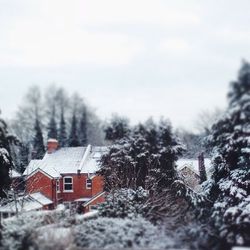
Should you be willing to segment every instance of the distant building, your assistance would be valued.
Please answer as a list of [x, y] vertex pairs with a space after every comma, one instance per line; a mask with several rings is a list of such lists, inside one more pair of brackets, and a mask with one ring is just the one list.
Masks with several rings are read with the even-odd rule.
[[47, 145], [47, 151], [42, 160], [32, 160], [29, 164], [24, 173], [26, 180], [26, 193], [31, 194], [40, 193], [52, 202], [52, 206], [53, 208], [62, 203], [68, 207], [77, 209], [86, 212], [105, 200], [105, 194], [103, 190], [103, 178], [96, 175], [96, 172], [99, 168], [99, 161], [102, 155], [106, 152], [107, 148], [105, 147], [95, 147], [90, 145], [87, 147], [69, 147], [59, 148], [58, 140], [50, 139]]
[[[195, 159], [181, 159], [177, 161], [177, 170], [180, 177], [184, 182], [185, 184], [191, 188], [196, 191], [199, 191], [200, 189], [200, 185], [201, 177], [200, 179], [199, 161]], [[211, 161], [210, 159], [204, 159], [205, 169], [206, 167], [208, 177], [210, 177]]]

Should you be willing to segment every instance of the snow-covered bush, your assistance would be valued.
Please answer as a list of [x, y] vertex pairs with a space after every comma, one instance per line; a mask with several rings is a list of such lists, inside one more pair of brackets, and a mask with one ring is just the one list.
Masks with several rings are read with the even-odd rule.
[[78, 225], [74, 228], [75, 239], [75, 243], [77, 247], [87, 249], [122, 249], [126, 248], [141, 249], [166, 249], [173, 248], [174, 244], [173, 241], [160, 230], [149, 222], [139, 216], [138, 218], [131, 219], [127, 218], [123, 219], [119, 218], [99, 218], [95, 220], [86, 221], [84, 224]]
[[230, 245], [250, 245], [250, 196], [249, 192], [250, 188], [250, 169], [248, 170], [236, 169], [238, 170], [231, 171], [229, 177], [221, 179], [218, 183], [219, 187], [220, 193], [213, 207], [213, 212], [212, 217], [214, 220], [215, 227], [219, 229], [220, 235], [221, 238], [226, 240]]
[[75, 215], [71, 216], [67, 211], [60, 210], [58, 211], [41, 211], [22, 214], [18, 217], [14, 217], [3, 220], [3, 236], [1, 249], [12, 250], [29, 250], [33, 249], [46, 250], [51, 249], [55, 250], [70, 249], [118, 249], [131, 248], [135, 249], [139, 248], [160, 249], [172, 248], [175, 244], [171, 238], [162, 230], [148, 221], [144, 218], [140, 216], [133, 218], [112, 218], [98, 217], [96, 213], [90, 213], [91, 216], [81, 215]]
[[33, 237], [34, 237], [34, 229], [50, 224], [54, 224], [63, 220], [67, 214], [65, 211], [39, 211], [37, 212], [29, 212], [21, 214], [17, 217], [13, 217], [6, 219], [2, 221], [2, 239], [1, 244], [4, 249], [16, 250], [17, 249], [25, 249], [25, 246], [30, 245]]
[[127, 217], [132, 218], [138, 216], [139, 214], [143, 214], [144, 210], [144, 204], [148, 196], [148, 193], [142, 188], [138, 188], [137, 190], [127, 189], [120, 189], [112, 191], [109, 195], [107, 195], [106, 201], [100, 205], [99, 210], [99, 214], [104, 217], [123, 218]]

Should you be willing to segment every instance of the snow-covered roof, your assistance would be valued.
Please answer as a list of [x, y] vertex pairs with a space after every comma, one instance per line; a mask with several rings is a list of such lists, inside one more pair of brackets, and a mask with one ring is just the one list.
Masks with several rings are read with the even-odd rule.
[[0, 212], [12, 213], [16, 213], [16, 209], [19, 212], [26, 212], [28, 211], [42, 209], [44, 205], [52, 204], [53, 202], [49, 199], [40, 193], [33, 193], [35, 194], [28, 195], [21, 197], [19, 197], [16, 201], [12, 201], [3, 206], [0, 207]]
[[42, 160], [32, 160], [29, 164], [24, 173], [24, 175], [30, 175], [35, 171], [39, 169], [50, 176], [55, 178], [59, 178], [63, 174], [76, 174], [79, 170], [81, 174], [82, 173], [95, 173], [99, 168], [99, 160], [102, 155], [107, 151], [107, 147], [97, 147], [90, 146], [86, 147], [69, 147], [61, 148], [52, 153], [46, 153]]
[[10, 172], [10, 177], [12, 178], [16, 178], [21, 177], [21, 174], [14, 169], [11, 169]]
[[42, 204], [43, 206], [48, 205], [53, 203], [52, 201], [41, 193], [39, 192], [31, 194], [30, 193], [30, 197]]
[[[189, 168], [198, 175], [199, 175], [199, 170], [198, 159], [179, 159], [177, 162], [177, 170], [180, 171], [184, 168], [187, 167]], [[207, 174], [209, 174], [211, 167], [211, 160], [209, 158], [205, 158], [204, 161]]]

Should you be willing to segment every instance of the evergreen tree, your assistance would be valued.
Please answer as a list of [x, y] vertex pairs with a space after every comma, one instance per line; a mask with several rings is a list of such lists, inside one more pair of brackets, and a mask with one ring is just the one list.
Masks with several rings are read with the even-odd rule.
[[32, 158], [35, 159], [42, 159], [45, 153], [45, 149], [44, 144], [42, 131], [40, 125], [40, 121], [39, 123], [38, 116], [35, 121], [35, 128], [34, 126], [35, 135], [33, 141], [33, 147]]
[[53, 106], [52, 112], [48, 127], [48, 139], [57, 139], [58, 135], [57, 134], [57, 126], [55, 118], [55, 107]]
[[8, 134], [7, 125], [3, 119], [0, 119], [0, 198], [6, 197], [6, 195], [4, 191], [8, 189], [10, 185], [10, 179], [9, 172], [11, 168], [13, 165], [12, 160], [10, 154], [10, 135]]
[[157, 190], [161, 190], [168, 187], [176, 180], [177, 176], [176, 167], [175, 163], [178, 159], [178, 157], [182, 155], [184, 151], [184, 147], [179, 141], [173, 134], [172, 131], [171, 123], [165, 120], [161, 120], [159, 126], [159, 171], [156, 171], [157, 175], [156, 182], [157, 180]]
[[133, 155], [135, 162], [135, 166], [136, 166], [135, 170], [136, 176], [136, 186], [145, 188], [146, 181], [146, 177], [148, 174], [148, 170], [150, 163], [150, 159], [149, 155], [150, 153], [149, 148], [149, 144], [146, 139], [146, 129], [142, 124], [138, 124], [140, 125], [136, 126], [133, 132], [133, 138], [131, 148], [131, 152]]
[[71, 129], [68, 141], [69, 141], [69, 146], [72, 147], [76, 147], [80, 145], [78, 138], [77, 127], [77, 121], [75, 113], [75, 111], [72, 118]]
[[20, 173], [23, 173], [25, 169], [28, 165], [29, 161], [29, 145], [27, 144], [23, 144], [20, 146], [19, 153], [19, 162], [20, 160], [18, 170]]
[[228, 97], [229, 101], [228, 107], [224, 115], [212, 128], [212, 134], [207, 140], [213, 147], [213, 156], [214, 172], [212, 180], [207, 183], [206, 190], [209, 195], [209, 199], [213, 201], [212, 214], [213, 222], [220, 235], [221, 239], [226, 241], [230, 245], [245, 245], [250, 246], [250, 236], [248, 232], [250, 231], [250, 215], [249, 211], [250, 189], [249, 181], [250, 177], [250, 87], [250, 64], [244, 62], [239, 72], [238, 80], [231, 83], [230, 89]]
[[59, 143], [61, 147], [65, 147], [67, 144], [67, 139], [66, 124], [64, 117], [64, 110], [62, 107], [60, 122], [59, 137]]
[[121, 139], [125, 137], [129, 134], [129, 123], [128, 119], [114, 115], [109, 123], [104, 130], [105, 132], [105, 139], [113, 142], [117, 140]]
[[104, 176], [108, 189], [117, 188], [138, 188], [140, 186], [149, 190], [161, 190], [170, 186], [170, 185], [176, 178], [175, 162], [184, 150], [182, 146], [171, 132], [171, 125], [164, 123], [157, 127], [152, 121], [148, 121], [146, 125], [140, 124], [129, 130], [130, 130], [130, 135], [116, 141], [107, 154], [101, 159], [102, 167], [99, 173]]
[[82, 116], [80, 120], [79, 131], [79, 137], [80, 145], [82, 146], [86, 146], [88, 142], [87, 135], [87, 112], [85, 107], [84, 107], [82, 112]]

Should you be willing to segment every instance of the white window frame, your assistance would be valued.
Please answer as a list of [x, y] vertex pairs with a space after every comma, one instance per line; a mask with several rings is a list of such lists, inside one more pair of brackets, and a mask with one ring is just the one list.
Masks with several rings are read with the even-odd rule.
[[[88, 178], [86, 180], [86, 189], [91, 190], [92, 188], [92, 179]], [[88, 184], [89, 185], [88, 181], [90, 180], [91, 182], [91, 186], [89, 188]]]
[[[71, 176], [64, 176], [63, 179], [63, 188], [64, 192], [70, 192], [68, 193], [73, 192], [73, 177]], [[71, 184], [72, 185], [72, 189], [70, 190], [66, 190], [65, 188], [65, 184]], [[71, 183], [65, 183], [65, 179], [67, 178], [70, 178], [71, 179]]]
[[61, 192], [60, 187], [60, 179], [57, 179], [56, 182], [56, 189], [57, 193], [60, 193]]

